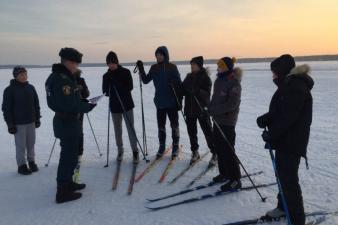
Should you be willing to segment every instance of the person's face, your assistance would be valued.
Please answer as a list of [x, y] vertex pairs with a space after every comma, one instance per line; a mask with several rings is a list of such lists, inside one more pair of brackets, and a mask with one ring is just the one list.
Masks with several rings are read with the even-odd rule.
[[27, 77], [27, 72], [22, 72], [18, 74], [15, 79], [19, 82], [22, 83], [28, 82], [27, 81], [28, 75]]
[[192, 73], [196, 73], [200, 71], [200, 70], [199, 66], [195, 63], [192, 63], [191, 65], [191, 69]]
[[278, 77], [273, 71], [272, 80], [274, 80], [278, 78]]
[[68, 60], [65, 60], [63, 63], [66, 68], [73, 74], [74, 74], [78, 71], [79, 63]]
[[113, 63], [109, 63], [108, 66], [109, 69], [113, 71], [117, 69], [118, 68], [118, 64]]
[[156, 54], [156, 58], [158, 63], [164, 62], [164, 55], [160, 54]]
[[225, 69], [218, 66], [217, 69], [218, 74], [219, 73], [223, 73], [227, 71]]

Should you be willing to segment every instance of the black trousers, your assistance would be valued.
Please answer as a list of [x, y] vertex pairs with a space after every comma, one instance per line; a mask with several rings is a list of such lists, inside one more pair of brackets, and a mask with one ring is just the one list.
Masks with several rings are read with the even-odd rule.
[[197, 133], [198, 133], [197, 125], [197, 121], [198, 121], [203, 132], [208, 146], [211, 152], [211, 153], [215, 153], [214, 149], [213, 138], [213, 133], [211, 121], [209, 116], [203, 115], [202, 116], [196, 117], [186, 117], [186, 119], [187, 129], [190, 141], [191, 149], [192, 152], [197, 151], [199, 148]]
[[83, 155], [84, 147], [84, 141], [83, 126], [84, 114], [80, 114], [79, 121], [80, 119], [81, 127], [81, 136], [79, 140], [79, 149], [78, 153], [80, 157], [81, 156]]
[[71, 138], [60, 138], [60, 143], [61, 149], [59, 162], [57, 174], [57, 183], [58, 185], [67, 184], [71, 183], [74, 170], [78, 162], [78, 153], [80, 137], [73, 137]]
[[233, 149], [231, 148], [222, 135], [218, 127], [214, 124], [213, 131], [213, 136], [215, 148], [218, 159], [218, 164], [219, 172], [220, 174], [228, 179], [233, 180], [237, 180], [241, 178], [241, 174], [239, 164], [237, 159], [233, 150], [235, 145], [235, 141], [236, 137], [235, 128], [234, 126], [228, 126], [220, 125], [220, 127], [222, 131], [230, 143], [233, 148]]
[[[294, 155], [287, 153], [283, 153], [281, 149], [280, 151], [276, 150], [276, 162], [277, 172], [280, 179], [281, 184], [290, 215], [292, 224], [295, 225], [305, 225], [305, 218], [303, 202], [302, 193], [299, 183], [298, 171], [301, 158], [300, 156]], [[282, 199], [280, 193], [279, 193], [277, 197], [278, 201], [278, 208], [283, 209]]]
[[173, 109], [157, 109], [157, 114], [158, 134], [159, 142], [161, 146], [165, 146], [166, 142], [166, 123], [167, 115], [170, 121], [170, 125], [172, 129], [172, 142], [173, 146], [178, 147], [179, 143], [180, 134], [179, 131], [179, 127], [178, 112], [176, 108], [171, 108]]

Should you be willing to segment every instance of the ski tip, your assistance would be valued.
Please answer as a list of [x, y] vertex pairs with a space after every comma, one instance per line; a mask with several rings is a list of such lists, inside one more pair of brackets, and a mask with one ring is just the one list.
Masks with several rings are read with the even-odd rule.
[[156, 208], [148, 206], [144, 206], [145, 208], [149, 210], [154, 211], [158, 210], [160, 208]]

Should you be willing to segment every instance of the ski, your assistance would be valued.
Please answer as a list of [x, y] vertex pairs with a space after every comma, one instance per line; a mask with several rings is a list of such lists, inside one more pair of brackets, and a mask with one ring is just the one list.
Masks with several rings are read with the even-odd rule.
[[[169, 204], [155, 207], [147, 206], [145, 206], [146, 208], [154, 211], [168, 208], [179, 205], [186, 204], [203, 200], [225, 195], [233, 193], [237, 193], [241, 191], [247, 191], [255, 189], [255, 187], [253, 186], [246, 186], [236, 190], [231, 191], [227, 191], [225, 192], [220, 190], [215, 192], [211, 194], [207, 194], [196, 197], [191, 198], [174, 203]], [[256, 185], [257, 188], [261, 188], [270, 186], [275, 185], [277, 184], [275, 183], [270, 183], [266, 184]]]
[[216, 165], [212, 164], [212, 165], [209, 164], [206, 168], [191, 181], [186, 187], [188, 188], [192, 186], [193, 185], [205, 175], [211, 170], [214, 168], [215, 168]]
[[[155, 160], [154, 158], [151, 163], [135, 178], [135, 182], [139, 182], [144, 176], [150, 172], [153, 167], [163, 159], [163, 157], [162, 157], [158, 159], [155, 156]], [[171, 147], [170, 145], [165, 151], [163, 155], [164, 156], [170, 151]]]
[[119, 178], [121, 165], [122, 163], [122, 159], [121, 161], [117, 161], [116, 166], [115, 174], [114, 174], [112, 186], [112, 190], [116, 190], [117, 188]]
[[[170, 159], [161, 176], [158, 182], [161, 183], [163, 182], [169, 173], [170, 170], [173, 166], [175, 162], [179, 156], [176, 157], [171, 159]], [[178, 155], [181, 152], [182, 146], [183, 145], [179, 146]]]
[[[223, 224], [226, 225], [251, 225], [267, 223], [272, 223], [280, 221], [285, 219], [286, 218], [282, 217], [271, 220], [272, 219], [265, 216], [262, 216], [262, 217], [254, 219], [249, 220], [245, 220], [231, 223]], [[338, 214], [338, 212], [333, 212], [319, 211], [315, 211], [317, 212], [307, 213], [306, 213], [305, 217], [317, 216], [321, 216], [305, 224], [308, 225], [316, 225], [321, 223], [325, 221], [327, 215]]]
[[[147, 199], [147, 201], [152, 202], [154, 202], [170, 198], [181, 195], [191, 192], [196, 191], [198, 190], [207, 188], [215, 185], [220, 184], [212, 181], [207, 184], [198, 186], [193, 188], [186, 189], [178, 192], [161, 197], [152, 199]], [[259, 175], [263, 173], [263, 171], [259, 171], [254, 173], [248, 174], [251, 176], [255, 176]], [[247, 177], [246, 175], [241, 177], [242, 179]]]
[[188, 165], [185, 169], [184, 169], [175, 177], [170, 181], [169, 180], [169, 184], [173, 184], [174, 183], [180, 178], [187, 172], [195, 166], [198, 162], [203, 161], [201, 160], [207, 156], [209, 152], [204, 153], [198, 160], [197, 160], [193, 163]]
[[133, 163], [132, 170], [132, 171], [129, 184], [127, 194], [130, 195], [132, 194], [133, 188], [135, 182], [135, 178], [137, 169], [138, 163]]

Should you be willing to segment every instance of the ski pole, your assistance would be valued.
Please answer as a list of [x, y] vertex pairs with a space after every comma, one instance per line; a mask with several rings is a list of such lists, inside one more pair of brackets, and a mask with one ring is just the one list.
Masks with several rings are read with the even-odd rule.
[[238, 162], [249, 179], [256, 191], [260, 197], [263, 203], [264, 201], [265, 203], [266, 197], [263, 197], [261, 193], [259, 191], [257, 187], [253, 181], [250, 175], [235, 152], [235, 150], [234, 148], [229, 141], [226, 136], [217, 122], [210, 114], [210, 113], [203, 109], [195, 95], [193, 96], [197, 104], [202, 112], [204, 111], [205, 112], [212, 118], [212, 120], [221, 134], [223, 138], [226, 142], [227, 144], [231, 149], [235, 157]]
[[98, 142], [96, 138], [96, 136], [93, 129], [90, 119], [88, 113], [86, 113], [87, 118], [92, 132], [95, 142], [97, 146], [97, 148], [100, 156], [101, 158], [102, 154], [99, 147]]
[[48, 167], [49, 165], [49, 163], [51, 159], [51, 157], [55, 148], [55, 145], [57, 140], [55, 137], [54, 143], [53, 143], [51, 151], [47, 162], [45, 165], [45, 167]]
[[118, 92], [115, 86], [113, 86], [113, 88], [118, 99], [123, 111], [124, 116], [125, 114], [125, 119], [128, 124], [130, 128], [133, 132], [135, 138], [140, 149], [142, 154], [143, 154], [143, 158], [147, 163], [151, 161], [150, 160], [146, 158], [146, 155], [137, 137], [136, 130], [135, 132], [134, 125], [133, 127], [129, 117], [128, 116], [122, 101]]
[[288, 225], [292, 225], [288, 208], [284, 193], [282, 189], [282, 188], [279, 177], [277, 170], [276, 162], [274, 154], [270, 144], [268, 143], [266, 143], [266, 146], [269, 150], [270, 155], [273, 167], [275, 174], [276, 179], [278, 186], [283, 205], [287, 219], [287, 223]]
[[108, 120], [107, 135], [107, 161], [105, 166], [103, 167], [109, 167], [109, 159], [110, 143], [110, 98], [111, 90], [109, 85], [108, 100], [109, 98], [108, 102], [109, 100], [108, 107]]

